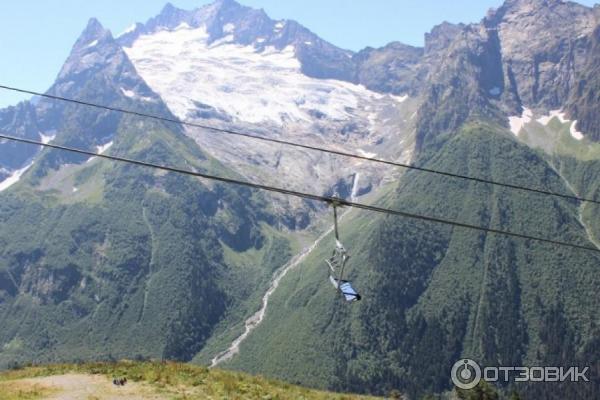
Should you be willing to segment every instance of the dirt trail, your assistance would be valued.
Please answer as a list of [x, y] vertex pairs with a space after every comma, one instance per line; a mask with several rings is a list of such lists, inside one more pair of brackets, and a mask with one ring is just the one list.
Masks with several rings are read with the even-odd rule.
[[14, 381], [16, 385], [26, 387], [37, 387], [43, 389], [50, 389], [52, 393], [42, 398], [44, 400], [166, 400], [168, 397], [156, 394], [153, 389], [143, 384], [129, 382], [124, 386], [115, 386], [110, 379], [102, 375], [67, 374], [63, 375], [26, 379]]

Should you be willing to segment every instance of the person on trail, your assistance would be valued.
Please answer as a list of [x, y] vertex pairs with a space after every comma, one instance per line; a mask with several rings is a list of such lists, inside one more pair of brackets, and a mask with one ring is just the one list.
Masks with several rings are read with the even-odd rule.
[[113, 384], [116, 386], [124, 386], [127, 382], [127, 377], [119, 379], [115, 378], [113, 380]]

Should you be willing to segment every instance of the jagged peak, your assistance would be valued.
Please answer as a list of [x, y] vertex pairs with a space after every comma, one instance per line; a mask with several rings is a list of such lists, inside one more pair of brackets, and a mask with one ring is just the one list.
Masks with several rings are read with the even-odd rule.
[[213, 2], [213, 5], [220, 8], [227, 7], [242, 7], [241, 4], [234, 0], [217, 0]]
[[411, 54], [422, 55], [424, 48], [422, 47], [414, 46], [398, 41], [392, 41], [380, 47], [367, 46], [354, 55], [359, 58], [368, 56], [369, 54], [376, 53], [380, 53], [390, 51], [397, 53]]
[[89, 69], [97, 67], [117, 59], [123, 59], [124, 54], [121, 48], [114, 39], [110, 30], [104, 28], [100, 22], [95, 18], [91, 18], [80, 36], [75, 43], [69, 56], [63, 65], [57, 77], [57, 83], [74, 73], [78, 74]]
[[110, 32], [106, 29], [104, 27], [97, 18], [90, 18], [87, 25], [82, 34], [82, 36], [85, 35], [96, 37], [100, 37]]
[[535, 13], [541, 10], [551, 10], [560, 7], [565, 7], [586, 10], [592, 10], [592, 8], [576, 2], [560, 0], [506, 0], [498, 10], [492, 10], [491, 14], [495, 14], [495, 11], [499, 11], [501, 14], [519, 12]]
[[504, 5], [509, 6], [516, 7], [533, 6], [538, 7], [542, 7], [566, 3], [562, 0], [505, 0]]
[[88, 20], [88, 23], [85, 29], [88, 30], [95, 30], [99, 31], [104, 30], [104, 27], [103, 26], [97, 18], [93, 17]]
[[446, 21], [444, 21], [436, 25], [431, 29], [431, 33], [440, 32], [444, 31], [460, 29], [464, 28], [465, 24], [461, 23], [457, 23], [457, 24]]
[[557, 29], [564, 32], [569, 31], [576, 36], [590, 33], [593, 26], [596, 24], [594, 20], [594, 9], [576, 2], [559, 0], [507, 0], [497, 9], [491, 9], [482, 22], [487, 27], [497, 27], [504, 21], [518, 22], [526, 20], [530, 22], [523, 24], [519, 29], [523, 29], [525, 25], [529, 28], [533, 28], [539, 26], [543, 29], [552, 21], [552, 29]]
[[90, 45], [99, 43], [101, 41], [108, 39], [112, 40], [112, 36], [111, 32], [107, 29], [95, 18], [91, 18], [75, 44], [73, 50], [79, 50], [83, 48], [91, 47]]
[[200, 19], [209, 19], [215, 16], [221, 16], [225, 15], [230, 17], [234, 16], [247, 15], [252, 13], [259, 12], [259, 10], [250, 7], [244, 6], [234, 0], [217, 0], [212, 3], [204, 7], [194, 10], [197, 16], [200, 16]]
[[175, 6], [170, 2], [167, 2], [159, 14], [160, 15], [171, 15], [178, 12], [183, 11]]
[[456, 36], [460, 32], [467, 26], [461, 23], [456, 24], [445, 21], [440, 24], [434, 26], [430, 32], [425, 34], [425, 52], [428, 53], [432, 51], [440, 50], [448, 46], [448, 45]]

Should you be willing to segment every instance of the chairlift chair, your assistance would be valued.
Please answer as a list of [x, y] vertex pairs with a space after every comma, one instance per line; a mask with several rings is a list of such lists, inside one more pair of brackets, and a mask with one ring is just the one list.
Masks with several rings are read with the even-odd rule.
[[347, 302], [352, 302], [361, 300], [361, 296], [352, 286], [351, 282], [343, 279], [345, 266], [350, 257], [339, 239], [337, 216], [337, 209], [338, 203], [334, 201], [332, 204], [333, 207], [334, 217], [335, 247], [330, 258], [325, 260], [329, 268], [329, 280], [333, 285], [344, 297]]

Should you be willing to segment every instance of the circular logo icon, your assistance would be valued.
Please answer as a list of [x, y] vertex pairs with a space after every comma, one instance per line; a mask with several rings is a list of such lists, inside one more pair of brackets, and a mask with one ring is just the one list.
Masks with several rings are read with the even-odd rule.
[[481, 368], [476, 362], [470, 359], [463, 359], [456, 362], [453, 366], [451, 372], [451, 378], [454, 385], [461, 389], [466, 389], [466, 390], [474, 388], [478, 384], [481, 379]]

